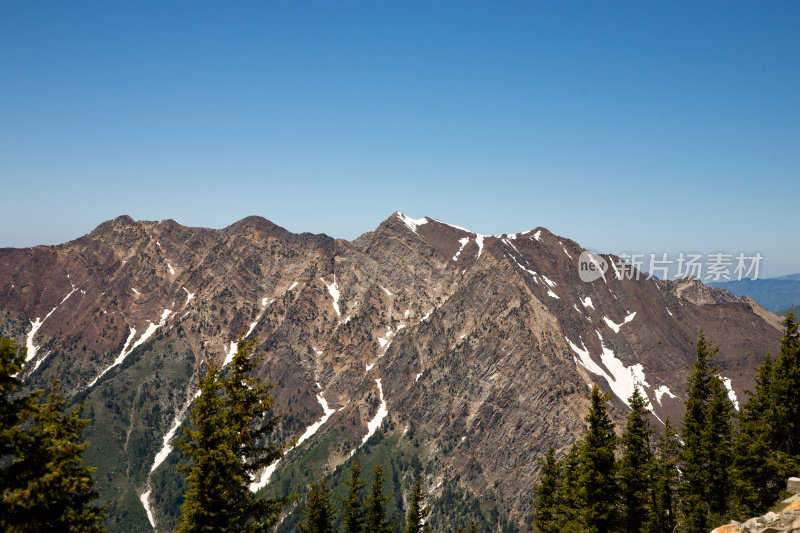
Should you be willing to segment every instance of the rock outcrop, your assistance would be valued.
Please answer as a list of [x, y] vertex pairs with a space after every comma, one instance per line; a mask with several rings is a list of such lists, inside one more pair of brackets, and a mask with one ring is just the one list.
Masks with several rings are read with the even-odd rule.
[[769, 512], [764, 515], [752, 518], [742, 523], [734, 522], [714, 529], [711, 533], [800, 533], [800, 478], [793, 477], [788, 479], [787, 490], [791, 496], [782, 502], [778, 512]]

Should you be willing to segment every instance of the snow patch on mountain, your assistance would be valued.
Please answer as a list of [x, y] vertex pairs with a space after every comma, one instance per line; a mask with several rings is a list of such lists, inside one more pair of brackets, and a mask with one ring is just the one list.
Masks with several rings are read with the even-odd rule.
[[321, 391], [316, 396], [316, 398], [323, 410], [323, 415], [320, 419], [309, 426], [297, 441], [296, 446], [298, 446], [303, 442], [313, 436], [319, 429], [337, 410], [330, 408]]
[[116, 366], [122, 363], [129, 354], [144, 343], [154, 334], [157, 329], [165, 324], [167, 319], [172, 311], [166, 308], [162, 313], [159, 323], [150, 322], [147, 328], [140, 338], [128, 350], [128, 345], [135, 335], [136, 331], [134, 327], [131, 327], [129, 336], [120, 354], [111, 365], [104, 370], [93, 380], [89, 383], [88, 387], [92, 387], [103, 375]]
[[335, 273], [334, 276], [333, 283], [329, 284], [322, 278], [320, 279], [327, 289], [333, 300], [332, 306], [338, 317], [341, 315], [338, 303], [340, 297], [340, 293], [336, 279]]
[[[300, 436], [295, 444], [295, 447], [300, 445], [300, 444], [314, 435], [337, 410], [330, 408], [324, 397], [324, 392], [320, 391], [315, 397], [323, 410], [323, 416], [306, 428], [303, 434]], [[260, 476], [258, 480], [249, 485], [250, 491], [255, 493], [266, 486], [277, 467], [280, 460], [277, 460], [266, 467]], [[320, 384], [316, 383], [317, 387], [321, 388]]]
[[[374, 434], [378, 429], [385, 418], [388, 414], [388, 410], [382, 389], [381, 378], [376, 378], [376, 382], [379, 392], [380, 404], [375, 416], [372, 420], [369, 421], [367, 425], [368, 429], [367, 434], [363, 437], [361, 445], [359, 447], [366, 443]], [[351, 455], [356, 451], [354, 449]]]
[[590, 354], [583, 344], [579, 347], [567, 338], [565, 338], [569, 346], [578, 356], [576, 362], [591, 372], [605, 379], [614, 394], [628, 406], [628, 400], [637, 385], [646, 400], [648, 408], [653, 410], [645, 389], [650, 387], [645, 378], [644, 369], [639, 362], [627, 368], [616, 356], [614, 351], [604, 345], [602, 336], [596, 332], [600, 340], [602, 352], [600, 358], [605, 369], [599, 365], [592, 359]]
[[587, 297], [582, 300], [580, 300], [581, 304], [586, 308], [590, 308], [594, 309], [594, 307], [592, 301], [590, 297]]
[[227, 365], [231, 363], [236, 353], [238, 346], [238, 341], [231, 341], [229, 347], [223, 347], [224, 352], [226, 356], [223, 362], [223, 368], [227, 366]]
[[[378, 360], [382, 358], [387, 352], [390, 346], [392, 341], [391, 337], [392, 335], [392, 331], [390, 326], [385, 334], [385, 338], [378, 338], [379, 343], [383, 349], [383, 350], [376, 360], [375, 362], [366, 365], [366, 372], [368, 372], [374, 367]], [[399, 330], [405, 327], [404, 325], [400, 325], [397, 329]]]
[[51, 353], [53, 351], [49, 350], [42, 356], [35, 361], [33, 369], [30, 372], [31, 374], [35, 372], [38, 368]]
[[424, 217], [419, 219], [412, 219], [400, 212], [398, 212], [397, 215], [400, 220], [413, 232], [418, 235], [417, 231], [418, 227], [427, 223], [428, 223], [428, 219]]
[[469, 233], [474, 234], [471, 230], [458, 226], [451, 224], [435, 218], [431, 218], [430, 220], [434, 220], [434, 221], [447, 226]]
[[541, 241], [541, 230], [539, 230], [534, 233], [533, 238], [537, 241]]
[[501, 242], [511, 247], [517, 254], [522, 255], [519, 251], [508, 239], [502, 237]]
[[249, 490], [254, 493], [260, 490], [266, 486], [273, 473], [274, 473], [280, 461], [279, 459], [274, 462], [266, 467], [262, 473], [258, 481], [251, 483], [249, 487]]
[[149, 504], [149, 498], [153, 488], [148, 484], [146, 489], [140, 496], [140, 500], [144, 508], [149, 522], [151, 526], [155, 529], [156, 523], [153, 511]]
[[552, 297], [556, 299], [560, 299], [560, 297], [550, 289], [548, 289], [547, 294]]
[[739, 405], [736, 393], [732, 387], [732, 383], [731, 379], [727, 377], [719, 376], [722, 380], [723, 385], [724, 385], [728, 392], [728, 396], [730, 400], [733, 404], [735, 409], [739, 412]]
[[625, 317], [622, 323], [618, 324], [614, 322], [608, 318], [604, 316], [603, 319], [608, 326], [616, 333], [618, 333], [622, 325], [623, 325], [633, 320], [637, 312], [633, 312]]
[[461, 253], [467, 244], [469, 243], [470, 239], [466, 237], [462, 237], [464, 238], [459, 239], [460, 247], [459, 249], [455, 254], [452, 259], [452, 261], [457, 261], [458, 258]]
[[184, 419], [187, 411], [193, 400], [199, 397], [202, 391], [198, 390], [182, 407], [175, 416], [169, 430], [164, 436], [162, 440], [162, 447], [156, 455], [153, 463], [150, 469], [151, 473], [155, 471], [163, 462], [172, 450], [171, 442]]
[[476, 234], [476, 243], [478, 246], [478, 253], [476, 259], [480, 258], [481, 255], [483, 250], [484, 244], [484, 240], [485, 236], [484, 235]]
[[33, 344], [34, 338], [36, 334], [44, 323], [77, 289], [73, 285], [73, 289], [62, 299], [60, 303], [53, 308], [43, 319], [36, 317], [34, 321], [31, 322], [32, 327], [26, 338], [26, 363], [35, 357], [39, 347]]
[[186, 291], [187, 295], [187, 297], [184, 307], [189, 304], [190, 301], [195, 297], [195, 293], [191, 293], [189, 290], [184, 287], [181, 288], [185, 291]]
[[665, 394], [671, 398], [677, 398], [666, 385], [662, 385], [654, 391], [655, 397], [658, 404], [661, 405], [661, 399]]
[[520, 269], [526, 272], [532, 276], [535, 283], [539, 284], [537, 277], [538, 276], [537, 272], [536, 272], [521, 265], [513, 256], [507, 255]]

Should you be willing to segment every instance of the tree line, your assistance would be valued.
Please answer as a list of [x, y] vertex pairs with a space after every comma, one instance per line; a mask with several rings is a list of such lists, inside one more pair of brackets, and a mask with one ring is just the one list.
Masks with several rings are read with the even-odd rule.
[[718, 349], [701, 334], [696, 346], [696, 360], [687, 381], [686, 410], [679, 433], [668, 418], [663, 431], [657, 436], [648, 419], [648, 403], [637, 387], [628, 401], [630, 409], [621, 437], [617, 437], [606, 404], [610, 398], [593, 387], [585, 435], [561, 458], [552, 447], [541, 459], [541, 476], [534, 492], [533, 530], [537, 532], [705, 533], [730, 519], [743, 519], [764, 513], [780, 499], [788, 477], [800, 473], [800, 343], [797, 319], [791, 310], [783, 322], [784, 329], [777, 357], [767, 355], [756, 373], [755, 388], [737, 415], [713, 359]]
[[[339, 499], [342, 511], [338, 514], [342, 533], [390, 533], [398, 530], [398, 524], [391, 522], [387, 515], [386, 506], [391, 497], [384, 495], [383, 482], [383, 471], [380, 463], [375, 465], [370, 490], [365, 494], [365, 483], [360, 479], [361, 463], [356, 460], [351, 466], [349, 481], [344, 482], [348, 489], [346, 496]], [[299, 533], [334, 533], [337, 514], [336, 508], [332, 503], [325, 479], [311, 484], [307, 498], [302, 510], [304, 520], [298, 524]], [[424, 506], [425, 497], [419, 476], [417, 476], [413, 487], [408, 496], [409, 501], [408, 510], [405, 517], [404, 533], [422, 533], [429, 530], [425, 521], [430, 509]], [[478, 531], [473, 520], [470, 529], [470, 533]], [[463, 533], [463, 527], [458, 529]]]

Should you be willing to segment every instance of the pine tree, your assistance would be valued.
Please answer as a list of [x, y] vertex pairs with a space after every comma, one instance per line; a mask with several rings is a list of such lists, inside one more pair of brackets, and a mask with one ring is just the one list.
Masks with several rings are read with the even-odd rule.
[[639, 533], [647, 521], [650, 510], [649, 490], [651, 486], [651, 473], [653, 466], [651, 443], [653, 432], [647, 418], [648, 409], [646, 400], [640, 393], [638, 386], [635, 386], [634, 391], [629, 399], [630, 412], [627, 417], [627, 423], [621, 439], [622, 456], [619, 465], [620, 494], [622, 503], [621, 516], [622, 530], [628, 533]]
[[650, 533], [673, 533], [677, 522], [676, 513], [679, 480], [678, 459], [681, 453], [681, 446], [678, 434], [667, 416], [663, 433], [657, 439], [652, 478], [651, 503], [651, 513], [646, 529]]
[[619, 490], [616, 478], [615, 465], [615, 451], [617, 440], [614, 430], [614, 424], [608, 414], [606, 407], [609, 396], [600, 392], [595, 385], [592, 389], [590, 410], [585, 420], [589, 426], [586, 434], [581, 452], [581, 474], [580, 481], [584, 491], [585, 505], [584, 509], [587, 531], [606, 532], [614, 531], [618, 520], [618, 512]]
[[375, 467], [373, 473], [373, 481], [370, 489], [370, 493], [365, 503], [366, 511], [366, 515], [363, 532], [367, 533], [389, 533], [394, 529], [387, 518], [385, 507], [391, 497], [383, 495], [383, 471], [379, 462]]
[[713, 347], [701, 332], [696, 349], [697, 358], [693, 370], [688, 379], [686, 410], [683, 431], [683, 478], [680, 488], [680, 508], [681, 514], [680, 531], [688, 533], [705, 532], [711, 529], [711, 524], [722, 519], [730, 511], [731, 453], [732, 439], [730, 417], [733, 409], [715, 368], [710, 364], [719, 347]]
[[710, 467], [707, 473], [706, 498], [709, 523], [714, 524], [723, 523], [731, 515], [733, 467], [733, 405], [729, 398], [720, 378], [716, 376], [709, 382], [709, 399], [707, 413], [707, 421], [704, 433], [704, 438], [708, 451], [708, 463]]
[[562, 473], [562, 463], [555, 458], [555, 449], [551, 446], [544, 458], [539, 458], [542, 467], [539, 482], [534, 489], [533, 530], [538, 533], [559, 533], [562, 529], [557, 521], [558, 511], [558, 488]]
[[181, 533], [212, 532], [227, 530], [248, 531], [264, 530], [275, 523], [287, 499], [267, 500], [258, 497], [248, 489], [253, 475], [279, 458], [284, 448], [275, 445], [265, 446], [262, 441], [275, 427], [279, 417], [273, 417], [262, 423], [269, 415], [272, 401], [269, 391], [271, 387], [262, 384], [260, 379], [250, 376], [259, 361], [248, 356], [256, 341], [246, 342], [240, 337], [236, 353], [230, 365], [230, 373], [223, 376], [220, 368], [211, 361], [200, 385], [200, 394], [195, 403], [191, 414], [192, 427], [186, 429], [179, 446], [184, 455], [190, 459], [190, 465], [185, 468], [189, 487], [182, 507], [177, 531]]
[[305, 517], [305, 521], [298, 524], [299, 533], [333, 533], [334, 530], [332, 524], [334, 517], [335, 511], [331, 503], [326, 483], [323, 479], [319, 484], [315, 483], [311, 483], [308, 499], [303, 508], [303, 512]]
[[[31, 394], [22, 394], [20, 390], [23, 385], [18, 376], [23, 368], [25, 351], [20, 349], [12, 339], [2, 338], [0, 342], [0, 466], [0, 489], [5, 490], [13, 479], [6, 465], [18, 457], [18, 450], [23, 441], [32, 438], [29, 433], [23, 431], [21, 426], [26, 421], [30, 420], [36, 408], [36, 401], [41, 395], [42, 391], [38, 391]], [[2, 499], [0, 499], [0, 517], [7, 516]]]
[[769, 412], [772, 408], [771, 386], [773, 370], [771, 357], [767, 354], [755, 377], [756, 388], [746, 403], [742, 406], [738, 419], [738, 427], [735, 438], [734, 467], [738, 510], [741, 516], [752, 516], [762, 514], [776, 501], [783, 485], [784, 480], [779, 478], [781, 471], [780, 451], [773, 450], [771, 444], [772, 440], [767, 418]]
[[37, 531], [96, 532], [105, 530], [101, 523], [105, 516], [105, 509], [93, 503], [99, 496], [93, 485], [92, 474], [96, 469], [82, 465], [81, 455], [88, 446], [88, 442], [81, 442], [80, 434], [90, 420], [79, 418], [84, 405], [70, 411], [66, 399], [55, 392], [58, 384], [54, 382], [52, 391], [33, 413], [30, 433], [32, 437], [21, 451], [22, 457], [11, 466], [11, 472], [16, 478], [13, 489], [4, 490], [3, 498], [9, 513], [5, 531]]
[[359, 533], [363, 530], [366, 513], [362, 503], [365, 484], [360, 478], [361, 467], [360, 462], [356, 460], [351, 467], [351, 475], [350, 480], [346, 483], [349, 488], [347, 498], [341, 499], [343, 506], [341, 520], [345, 533]]
[[791, 453], [792, 448], [796, 446], [798, 424], [795, 413], [799, 411], [797, 393], [800, 383], [797, 367], [800, 356], [797, 335], [797, 323], [792, 310], [784, 321], [784, 332], [778, 357], [774, 359], [767, 355], [757, 371], [755, 381], [756, 386], [749, 399], [743, 406], [739, 415], [735, 443], [734, 459], [736, 478], [737, 511], [741, 517], [763, 514], [779, 499], [786, 478], [800, 470], [800, 457]]
[[425, 520], [430, 509], [423, 506], [425, 495], [422, 490], [420, 477], [418, 475], [415, 480], [414, 486], [409, 496], [409, 508], [406, 517], [406, 524], [404, 529], [404, 533], [422, 533], [425, 529]]
[[784, 333], [782, 337], [779, 353], [773, 364], [773, 374], [770, 390], [772, 398], [772, 411], [768, 417], [771, 432], [772, 444], [787, 456], [793, 458], [800, 458], [800, 335], [798, 335], [798, 324], [792, 308], [784, 321]]
[[2, 413], [2, 466], [0, 476], [2, 500], [0, 507], [0, 529], [9, 532], [56, 531], [73, 532], [104, 532], [102, 521], [105, 517], [105, 509], [94, 503], [98, 496], [91, 476], [95, 469], [82, 464], [81, 455], [89, 444], [81, 441], [81, 432], [90, 421], [79, 417], [84, 405], [71, 410], [65, 398], [57, 393], [58, 382], [54, 381], [49, 395], [41, 402], [36, 401], [41, 397], [41, 390], [27, 395], [17, 390], [22, 384], [16, 376], [22, 369], [25, 351], [20, 352], [14, 342], [3, 338], [0, 342], [0, 409]]
[[586, 444], [582, 439], [575, 442], [563, 460], [561, 470], [562, 476], [555, 496], [555, 523], [563, 533], [577, 533], [589, 531], [586, 521], [586, 515], [583, 511], [587, 504], [584, 485], [580, 482], [584, 466], [583, 461], [583, 450]]

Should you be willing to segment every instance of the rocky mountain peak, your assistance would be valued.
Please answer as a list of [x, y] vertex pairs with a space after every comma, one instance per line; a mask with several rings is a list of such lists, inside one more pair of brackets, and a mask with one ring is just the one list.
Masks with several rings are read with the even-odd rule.
[[[179, 482], [173, 467], [178, 455], [163, 438], [174, 425], [182, 423], [204, 363], [212, 359], [223, 365], [231, 359], [239, 334], [258, 339], [259, 375], [276, 384], [274, 411], [283, 416], [277, 439], [309, 434], [275, 469], [258, 479], [260, 491], [301, 490], [306, 480], [300, 466], [314, 476], [333, 475], [353, 457], [392, 456], [395, 464], [424, 464], [431, 502], [457, 494], [496, 505], [508, 523], [524, 524], [538, 467], [536, 460], [550, 445], [565, 451], [583, 431], [588, 389], [593, 383], [614, 395], [612, 414], [622, 421], [633, 385], [639, 385], [653, 408], [653, 423], [681, 416], [685, 383], [699, 329], [721, 345], [719, 367], [734, 398], [741, 398], [763, 354], [776, 348], [780, 333], [749, 303], [694, 280], [617, 279], [612, 272], [592, 282], [581, 281], [577, 261], [584, 248], [541, 227], [517, 234], [481, 235], [427, 216], [416, 220], [397, 212], [354, 241], [291, 232], [261, 217], [247, 217], [221, 230], [187, 227], [173, 221], [136, 221], [124, 216], [104, 223], [84, 238], [46, 249], [0, 250], [0, 332], [30, 349], [25, 381], [37, 387], [57, 376], [73, 399], [86, 402], [90, 418], [88, 460], [97, 462], [101, 492], [111, 506], [112, 531], [147, 529], [148, 517], [142, 498], [162, 530], [168, 530], [175, 513], [169, 490]], [[443, 521], [449, 505], [441, 504], [436, 512]]]

